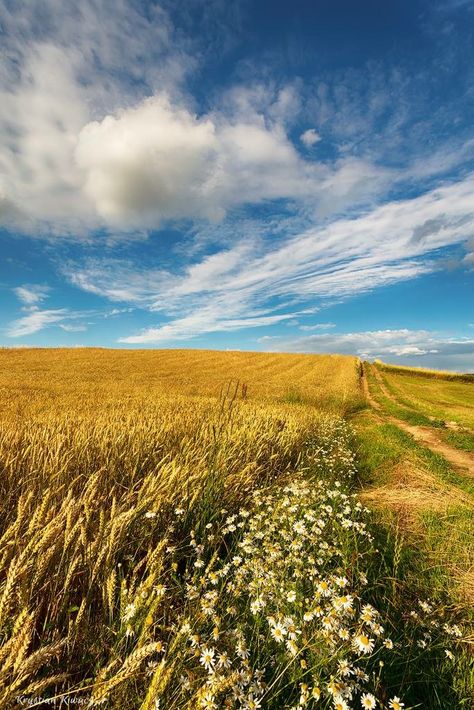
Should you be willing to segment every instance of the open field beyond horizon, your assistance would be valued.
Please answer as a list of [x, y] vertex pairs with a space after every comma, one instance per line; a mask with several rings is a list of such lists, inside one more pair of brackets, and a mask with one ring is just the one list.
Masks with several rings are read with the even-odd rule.
[[[181, 350], [129, 351], [84, 349], [32, 350], [0, 350], [0, 709], [16, 708], [24, 697], [30, 707], [65, 706], [73, 696], [86, 706], [128, 710], [214, 709], [384, 708], [468, 708], [474, 700], [468, 584], [471, 561], [465, 542], [472, 517], [472, 494], [466, 476], [388, 420], [406, 409], [422, 417], [446, 415], [462, 423], [464, 435], [470, 421], [472, 383], [445, 382], [441, 399], [420, 377], [405, 390], [395, 374], [384, 373], [385, 385], [401, 400], [399, 405], [386, 398], [375, 372], [368, 371], [370, 392], [378, 408], [368, 406], [358, 358], [334, 355], [296, 355]], [[450, 528], [452, 549], [448, 558], [440, 543]]]

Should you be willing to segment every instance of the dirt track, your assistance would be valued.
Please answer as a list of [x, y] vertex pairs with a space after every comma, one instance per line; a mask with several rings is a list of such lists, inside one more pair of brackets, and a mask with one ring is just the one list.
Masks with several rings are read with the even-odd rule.
[[365, 371], [365, 367], [369, 367], [379, 383], [383, 394], [399, 406], [405, 406], [398, 402], [393, 394], [388, 391], [379, 373], [375, 367], [369, 365], [365, 365], [363, 370], [362, 379], [362, 385], [364, 394], [368, 402], [384, 420], [393, 424], [413, 436], [413, 438], [434, 452], [442, 456], [455, 468], [464, 475], [474, 476], [474, 455], [469, 452], [456, 449], [445, 442], [433, 428], [424, 426], [412, 425], [404, 421], [386, 413], [383, 408], [373, 397], [371, 393]]

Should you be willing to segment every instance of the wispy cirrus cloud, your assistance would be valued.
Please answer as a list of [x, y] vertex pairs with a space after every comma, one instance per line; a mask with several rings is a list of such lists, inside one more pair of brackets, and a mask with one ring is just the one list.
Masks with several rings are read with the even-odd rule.
[[189, 337], [230, 327], [244, 327], [252, 317], [282, 317], [283, 303], [293, 318], [297, 309], [295, 303], [322, 304], [431, 272], [440, 267], [436, 257], [440, 250], [466, 241], [474, 225], [474, 209], [472, 203], [474, 175], [462, 181], [434, 190], [414, 199], [392, 202], [354, 219], [337, 220], [321, 228], [314, 227], [280, 241], [273, 247], [268, 241], [243, 240], [231, 248], [206, 257], [180, 271], [135, 270], [132, 263], [121, 264], [96, 261], [82, 268], [69, 263], [64, 272], [72, 282], [84, 289], [117, 301], [132, 301], [153, 312], [164, 314], [168, 321], [135, 335], [125, 336], [123, 342], [158, 342]]
[[14, 292], [19, 300], [27, 306], [33, 306], [45, 299], [48, 295], [50, 290], [48, 286], [40, 285], [36, 285], [25, 285], [14, 288]]
[[336, 327], [335, 323], [328, 322], [330, 323], [318, 323], [311, 325], [303, 325], [299, 326], [299, 330], [308, 332], [313, 331], [324, 331], [332, 329]]
[[58, 324], [72, 316], [67, 309], [53, 309], [45, 310], [35, 309], [30, 311], [27, 315], [23, 316], [16, 320], [8, 327], [7, 332], [8, 337], [15, 338], [33, 334], [51, 325]]
[[67, 308], [57, 308], [47, 309], [40, 307], [41, 302], [49, 297], [51, 290], [47, 285], [30, 284], [16, 287], [13, 290], [19, 301], [23, 304], [21, 310], [26, 314], [11, 322], [6, 329], [6, 335], [10, 338], [18, 338], [33, 334], [53, 325], [57, 325], [66, 332], [76, 332], [88, 330], [84, 323], [76, 323], [77, 319], [83, 318], [85, 314], [74, 312]]

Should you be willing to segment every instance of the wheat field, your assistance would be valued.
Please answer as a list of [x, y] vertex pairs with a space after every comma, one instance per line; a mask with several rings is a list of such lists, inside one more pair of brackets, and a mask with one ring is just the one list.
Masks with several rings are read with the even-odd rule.
[[[343, 416], [361, 405], [357, 358], [198, 351], [118, 351], [72, 350], [1, 350], [0, 470], [0, 707], [81, 705], [144, 710], [171, 708], [275, 708], [332, 707], [345, 710], [352, 699], [395, 709], [407, 662], [403, 651], [429, 631], [436, 653], [462, 633], [426, 601], [401, 628], [376, 604], [380, 566], [366, 511], [352, 491], [356, 472], [353, 435]], [[392, 671], [384, 685], [380, 679], [380, 658]]]

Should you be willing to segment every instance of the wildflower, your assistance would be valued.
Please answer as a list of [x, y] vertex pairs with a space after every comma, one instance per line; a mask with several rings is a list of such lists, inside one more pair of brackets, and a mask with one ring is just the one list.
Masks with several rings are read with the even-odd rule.
[[257, 699], [254, 695], [255, 694], [251, 693], [245, 702], [245, 706], [244, 706], [246, 710], [256, 710], [261, 707], [261, 700]]
[[365, 654], [373, 652], [374, 646], [374, 641], [364, 634], [358, 634], [354, 639], [354, 645], [356, 649]]
[[296, 521], [293, 526], [293, 530], [297, 533], [301, 535], [305, 533], [306, 531], [306, 527], [303, 521]]
[[184, 622], [181, 627], [179, 631], [180, 633], [185, 634], [189, 634], [191, 627], [189, 623], [190, 622]]
[[390, 639], [388, 638], [384, 640], [384, 647], [389, 650], [392, 650], [394, 647], [393, 641]]
[[326, 616], [327, 617], [323, 617], [321, 622], [324, 629], [327, 630], [331, 630], [333, 625], [333, 621], [330, 617]]
[[333, 704], [334, 710], [349, 710], [349, 706], [341, 696], [336, 696], [334, 699], [334, 706]]
[[332, 678], [329, 682], [327, 687], [330, 694], [335, 698], [340, 696], [341, 691], [343, 687], [343, 684], [333, 679]]
[[238, 657], [244, 660], [248, 659], [250, 654], [248, 650], [242, 641], [238, 641], [236, 651]]
[[419, 601], [419, 605], [424, 612], [426, 613], [430, 613], [432, 610], [432, 606], [428, 603], [424, 601]]
[[460, 629], [458, 625], [451, 625], [444, 623], [443, 628], [448, 634], [452, 636], [461, 637], [462, 635], [461, 629]]
[[329, 585], [326, 581], [322, 580], [318, 585], [317, 590], [322, 596], [329, 596], [331, 592]]
[[447, 658], [451, 660], [454, 660], [454, 655], [450, 650], [446, 649], [444, 651]]
[[369, 680], [369, 676], [361, 669], [357, 667], [354, 667], [354, 673], [358, 680], [363, 681], [361, 682], [366, 682]]
[[265, 604], [266, 603], [262, 600], [260, 599], [256, 599], [251, 602], [250, 607], [252, 614], [256, 614], [257, 613], [264, 608]]
[[294, 640], [290, 639], [289, 638], [286, 642], [286, 646], [288, 650], [292, 656], [296, 656], [298, 652], [298, 647]]
[[200, 706], [206, 710], [215, 710], [217, 707], [214, 701], [214, 696], [211, 690], [206, 690], [202, 696], [200, 700]]
[[376, 699], [373, 694], [369, 693], [364, 693], [361, 697], [361, 703], [362, 707], [369, 710], [373, 710], [376, 706], [377, 702]]
[[318, 686], [314, 686], [311, 693], [313, 700], [314, 698], [317, 702], [320, 699], [321, 695], [321, 691], [319, 687]]
[[223, 652], [218, 657], [217, 667], [222, 669], [226, 669], [230, 668], [231, 664], [231, 662], [227, 653]]
[[353, 604], [353, 597], [349, 595], [344, 595], [340, 597], [337, 597], [334, 601], [334, 606], [337, 608], [341, 608], [345, 610], [348, 610], [352, 608]]
[[284, 622], [287, 632], [289, 638], [293, 640], [296, 640], [297, 636], [301, 634], [301, 630], [296, 627], [295, 623], [291, 617], [287, 617]]
[[378, 623], [374, 623], [369, 624], [372, 631], [375, 635], [379, 636], [383, 635], [384, 631], [384, 630], [383, 626]]
[[365, 622], [372, 622], [375, 616], [375, 609], [370, 605], [368, 604], [363, 606], [360, 616], [360, 619]]
[[296, 593], [295, 591], [291, 591], [287, 593], [287, 601], [291, 603], [295, 601], [296, 599]]
[[158, 662], [156, 661], [148, 661], [147, 666], [147, 674], [150, 675], [154, 672], [158, 664]]
[[343, 659], [338, 662], [339, 672], [342, 677], [350, 676], [351, 672], [351, 668], [349, 663], [347, 659]]
[[406, 706], [405, 705], [400, 699], [398, 696], [394, 696], [389, 702], [389, 707], [393, 710], [402, 710]]
[[204, 647], [201, 654], [200, 658], [200, 662], [209, 673], [212, 673], [213, 671], [215, 652], [213, 648]]
[[271, 633], [274, 639], [278, 642], [282, 642], [287, 632], [285, 627], [281, 624], [279, 622], [272, 626]]

